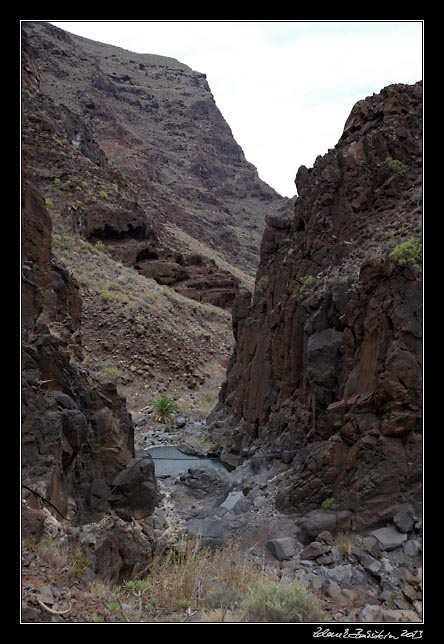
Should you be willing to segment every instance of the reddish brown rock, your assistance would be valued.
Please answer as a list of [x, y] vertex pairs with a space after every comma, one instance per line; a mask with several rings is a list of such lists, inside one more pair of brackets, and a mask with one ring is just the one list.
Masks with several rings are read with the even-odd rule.
[[355, 105], [338, 145], [316, 161], [313, 169], [301, 168], [296, 178], [299, 193], [290, 225], [280, 225], [271, 217], [264, 232], [253, 303], [239, 317], [235, 301], [233, 321], [237, 342], [217, 409], [211, 419], [211, 430], [226, 454], [246, 454], [253, 446], [256, 459], [293, 455], [293, 461], [276, 500], [280, 508], [304, 513], [320, 507], [324, 499], [334, 497], [339, 510], [353, 511], [355, 527], [376, 524], [393, 516], [406, 494], [411, 502], [421, 502], [421, 415], [422, 287], [420, 271], [399, 267], [389, 260], [389, 254], [399, 243], [421, 235], [421, 142], [422, 86], [393, 85]]
[[[165, 248], [177, 248], [181, 239], [164, 229], [164, 225], [172, 223], [195, 240], [218, 251], [233, 264], [253, 275], [257, 266], [258, 252], [266, 214], [276, 212], [289, 202], [259, 178], [256, 168], [249, 163], [216, 105], [205, 76], [174, 59], [150, 54], [138, 54], [70, 34], [44, 21], [23, 21], [22, 26], [25, 54], [23, 63], [24, 93], [24, 146], [31, 148], [33, 177], [45, 188], [54, 187], [52, 182], [57, 178], [57, 200], [66, 203], [65, 215], [76, 230], [85, 236], [121, 242], [121, 246], [130, 247], [155, 233]], [[85, 155], [103, 170], [82, 162]], [[81, 154], [70, 157], [75, 147]]]
[[[57, 508], [57, 518], [73, 513], [79, 523], [109, 508], [108, 498], [101, 498], [101, 508], [93, 494], [99, 483], [110, 488], [117, 477], [134, 457], [134, 428], [124, 400], [117, 392], [115, 385], [92, 384], [72, 361], [70, 348], [75, 345], [79, 351], [80, 300], [77, 285], [66, 269], [56, 263], [51, 256], [51, 222], [42, 198], [34, 186], [25, 179], [23, 184], [22, 238], [23, 242], [23, 298], [22, 317], [23, 339], [22, 368], [22, 453], [23, 483], [33, 490], [37, 486], [39, 492]], [[129, 519], [135, 511], [139, 516], [151, 514], [156, 500], [155, 480], [147, 464], [144, 479], [148, 486], [134, 485], [133, 495], [125, 478], [125, 487], [118, 503], [128, 508]], [[41, 534], [38, 520], [39, 510], [26, 510], [24, 517], [24, 536], [37, 536]]]

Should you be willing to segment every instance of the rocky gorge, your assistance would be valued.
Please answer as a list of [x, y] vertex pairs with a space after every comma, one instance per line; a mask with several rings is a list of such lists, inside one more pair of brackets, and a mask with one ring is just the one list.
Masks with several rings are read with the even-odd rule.
[[[301, 589], [313, 610], [302, 617], [275, 621], [415, 623], [422, 621], [422, 265], [421, 242], [422, 85], [392, 85], [354, 105], [337, 147], [296, 173], [297, 198], [289, 202], [260, 181], [218, 111], [204, 76], [171, 59], [132, 53], [74, 36], [43, 22], [23, 24], [22, 335], [22, 621], [27, 622], [145, 622], [274, 621], [247, 607], [258, 579], [272, 580], [273, 588]], [[150, 397], [171, 395], [181, 410], [164, 425], [156, 418]], [[200, 572], [191, 591], [171, 580], [174, 569], [192, 561]], [[229, 570], [243, 570], [250, 565], [251, 580], [236, 586]], [[189, 562], [184, 558], [184, 539], [197, 546]], [[162, 473], [161, 459], [175, 461], [173, 473]], [[225, 553], [232, 557], [216, 576]], [[252, 282], [260, 239], [259, 268]]]

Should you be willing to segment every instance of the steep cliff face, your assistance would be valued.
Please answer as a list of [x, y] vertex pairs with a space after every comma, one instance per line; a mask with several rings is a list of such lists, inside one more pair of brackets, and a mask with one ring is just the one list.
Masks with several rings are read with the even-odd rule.
[[[173, 224], [167, 211], [156, 202], [156, 185], [144, 188], [124, 172], [100, 144], [100, 115], [93, 119], [69, 106], [46, 92], [49, 77], [55, 94], [57, 84], [66, 82], [66, 72], [60, 69], [59, 58], [66, 63], [63, 47], [69, 48], [69, 67], [78, 70], [79, 79], [88, 77], [84, 54], [65, 32], [40, 25], [35, 33], [33, 26], [25, 25], [22, 34], [22, 145], [28, 176], [43, 197], [52, 222], [53, 254], [75, 276], [80, 288], [84, 359], [91, 371], [104, 378], [109, 378], [109, 370], [120, 383], [132, 409], [145, 406], [160, 394], [199, 397], [201, 388], [215, 388], [224, 369], [221, 365], [231, 350], [232, 337], [228, 312], [214, 310], [213, 306], [230, 310], [239, 283], [253, 283], [253, 278], [223, 259], [221, 255]], [[169, 207], [174, 210], [175, 195], [169, 192]], [[105, 109], [111, 105], [104, 95], [101, 99]], [[162, 134], [162, 125], [158, 122], [158, 135]], [[54, 53], [55, 42], [61, 47]]]
[[152, 458], [134, 459], [133, 422], [124, 401], [112, 384], [104, 385], [90, 379], [87, 370], [73, 366], [72, 357], [81, 360], [80, 300], [78, 287], [68, 271], [53, 258], [51, 248], [51, 220], [43, 200], [34, 185], [25, 179], [23, 183], [22, 234], [22, 461], [25, 498], [23, 524], [24, 536], [29, 538], [30, 512], [36, 522], [35, 504], [29, 508], [28, 503], [34, 498], [31, 489], [46, 498], [52, 505], [44, 504], [59, 521], [63, 517], [78, 525], [99, 519], [105, 511], [115, 518], [112, 538], [106, 534], [94, 541], [91, 557], [99, 574], [116, 580], [129, 574], [151, 556], [151, 543], [148, 537], [136, 543], [133, 535], [127, 534], [117, 518], [125, 520], [147, 517], [153, 513], [157, 495]]
[[[35, 88], [36, 70], [40, 76], [39, 91], [59, 106], [61, 120], [68, 113], [72, 115], [69, 145], [85, 153], [91, 138], [123, 181], [112, 179], [121, 191], [136, 194], [140, 208], [137, 214], [128, 202], [111, 207], [114, 190], [98, 189], [108, 194], [95, 204], [85, 202], [80, 209], [85, 234], [114, 239], [125, 236], [139, 238], [147, 231], [147, 221], [152, 224], [168, 248], [179, 250], [174, 228], [164, 228], [163, 224], [174, 225], [204, 244], [221, 252], [229, 262], [251, 274], [255, 273], [265, 213], [279, 208], [287, 202], [259, 178], [256, 169], [248, 162], [217, 107], [204, 75], [171, 58], [137, 54], [69, 34], [45, 22], [24, 22], [23, 26], [24, 40], [30, 61], [24, 71], [24, 78]], [[80, 184], [79, 191], [88, 193], [88, 187]], [[67, 134], [58, 133], [62, 145]], [[63, 200], [63, 192], [56, 197]]]
[[[356, 512], [356, 526], [367, 526], [386, 517], [397, 503], [421, 501], [421, 411], [422, 289], [419, 242], [421, 233], [422, 85], [412, 85], [393, 85], [355, 105], [338, 144], [310, 168], [300, 167], [295, 180], [299, 194], [292, 215], [267, 217], [253, 301], [247, 292], [236, 300], [233, 311], [233, 327], [237, 340], [219, 405], [212, 417], [212, 431], [228, 461], [255, 454], [257, 458], [282, 458], [290, 466], [277, 501], [280, 509], [302, 512], [318, 508], [326, 498], [334, 497], [339, 508]], [[389, 255], [397, 247], [397, 256]]]

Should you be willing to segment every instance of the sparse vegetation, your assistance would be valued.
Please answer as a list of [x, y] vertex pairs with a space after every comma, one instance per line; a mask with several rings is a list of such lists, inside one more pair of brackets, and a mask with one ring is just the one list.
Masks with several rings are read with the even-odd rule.
[[151, 304], [152, 303], [156, 302], [158, 298], [157, 294], [153, 292], [148, 292], [150, 293], [145, 293], [142, 297], [142, 299], [146, 302]]
[[37, 553], [39, 556], [51, 566], [61, 568], [67, 566], [68, 562], [68, 552], [66, 546], [56, 539], [46, 538], [42, 538], [38, 544], [35, 544], [35, 548], [33, 548], [33, 552]]
[[112, 183], [112, 186], [115, 192], [118, 193], [119, 189], [118, 184], [116, 183]]
[[265, 290], [268, 285], [269, 281], [269, 277], [267, 275], [263, 275], [258, 281], [256, 285], [256, 289], [257, 291], [261, 291]]
[[96, 242], [94, 246], [97, 251], [103, 253], [107, 252], [106, 251], [106, 249], [104, 243], [100, 240]]
[[219, 395], [219, 389], [212, 389], [204, 392], [201, 397], [200, 406], [200, 410], [202, 415], [206, 417], [213, 408], [214, 408], [218, 401]]
[[[92, 618], [93, 622], [156, 622], [160, 621], [191, 622], [197, 612], [199, 621], [233, 622], [254, 621], [265, 622], [269, 621], [286, 622], [321, 621], [325, 619], [319, 600], [298, 581], [285, 585], [277, 580], [273, 573], [266, 573], [262, 566], [248, 559], [237, 544], [232, 543], [216, 550], [200, 547], [199, 539], [183, 536], [176, 545], [163, 552], [159, 551], [151, 562], [147, 578], [128, 580], [115, 588], [98, 580], [92, 582], [89, 592], [94, 601], [94, 612]], [[83, 579], [92, 565], [79, 544], [70, 549], [59, 541], [46, 539], [37, 544], [24, 541], [23, 548], [38, 555], [49, 565], [54, 583]]]
[[422, 243], [419, 238], [412, 238], [402, 243], [393, 249], [389, 255], [390, 260], [397, 266], [409, 266], [416, 272], [421, 271]]
[[103, 380], [117, 384], [122, 384], [124, 379], [124, 375], [122, 371], [117, 368], [108, 366], [103, 366], [99, 371], [99, 375]]
[[232, 606], [229, 602], [229, 598], [236, 604], [245, 596], [249, 588], [262, 574], [261, 568], [256, 564], [246, 559], [237, 544], [227, 545], [213, 553], [209, 548], [199, 548], [199, 539], [188, 539], [184, 536], [176, 547], [167, 552], [165, 556], [160, 555], [156, 556], [150, 569], [150, 581], [161, 606], [167, 609], [173, 609], [178, 606], [199, 607], [211, 603], [223, 605], [224, 610]]
[[54, 207], [54, 203], [52, 199], [53, 198], [48, 197], [46, 198], [45, 199], [45, 204], [48, 209], [53, 209]]
[[121, 289], [121, 285], [115, 282], [113, 282], [108, 286], [108, 290], [111, 291], [120, 291]]
[[54, 177], [54, 184], [57, 185], [61, 184], [62, 183], [60, 178], [56, 177], [55, 179]]
[[113, 298], [113, 296], [110, 290], [106, 289], [103, 289], [100, 294], [101, 299], [105, 302], [111, 301]]
[[290, 584], [281, 584], [268, 580], [261, 580], [251, 588], [241, 607], [249, 621], [262, 622], [294, 623], [301, 622], [321, 622], [326, 620], [326, 616], [322, 609], [320, 600], [303, 585], [300, 581], [296, 580]]
[[87, 275], [82, 275], [79, 279], [79, 284], [85, 288], [90, 288], [92, 283], [90, 279]]
[[52, 243], [54, 248], [63, 249], [65, 250], [73, 248], [75, 241], [73, 238], [67, 235], [57, 234], [59, 233], [52, 233]]
[[395, 172], [399, 172], [402, 168], [402, 163], [401, 161], [397, 159], [393, 159], [391, 156], [387, 156], [385, 160], [385, 162], [387, 166], [391, 171]]
[[237, 590], [224, 584], [220, 584], [216, 589], [208, 593], [204, 599], [204, 602], [206, 606], [212, 609], [220, 609], [220, 620], [221, 622], [225, 621], [225, 617], [228, 610], [234, 607], [238, 607], [244, 596]]
[[[116, 589], [116, 594], [118, 606], [120, 611], [120, 615], [115, 611], [117, 619], [123, 622], [140, 622], [144, 611], [151, 612], [157, 601], [152, 599], [144, 604], [145, 595], [151, 590], [151, 584], [146, 580], [129, 580]], [[124, 603], [129, 601], [135, 604], [136, 614], [131, 616]]]
[[81, 578], [85, 575], [88, 569], [91, 565], [91, 561], [87, 558], [83, 556], [75, 556], [69, 560], [68, 571], [72, 577]]
[[106, 191], [105, 190], [101, 190], [99, 194], [100, 197], [105, 200], [108, 200], [108, 195]]
[[299, 293], [303, 293], [306, 289], [311, 287], [316, 281], [316, 277], [312, 275], [307, 275], [299, 278], [301, 283], [301, 285], [299, 289]]
[[332, 510], [334, 510], [333, 511], [337, 509], [336, 501], [334, 497], [328, 497], [322, 502], [321, 506], [322, 510], [326, 512]]
[[165, 423], [169, 422], [174, 414], [179, 412], [179, 408], [176, 403], [172, 399], [167, 397], [164, 397], [157, 400], [152, 401], [151, 404], [154, 410], [156, 415], [156, 419], [160, 422]]

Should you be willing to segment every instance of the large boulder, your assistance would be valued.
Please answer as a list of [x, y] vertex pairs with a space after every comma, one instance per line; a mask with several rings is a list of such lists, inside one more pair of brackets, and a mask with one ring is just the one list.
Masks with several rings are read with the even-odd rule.
[[154, 463], [151, 455], [147, 455], [142, 458], [134, 458], [128, 464], [115, 478], [112, 482], [113, 493], [110, 499], [110, 503], [118, 515], [125, 517], [139, 519], [149, 516], [153, 513], [157, 500], [157, 486], [154, 471]]
[[374, 530], [371, 534], [377, 539], [379, 546], [382, 551], [389, 551], [394, 549], [400, 546], [407, 541], [407, 535], [398, 531], [395, 527], [389, 526], [390, 527], [381, 528], [377, 530]]

